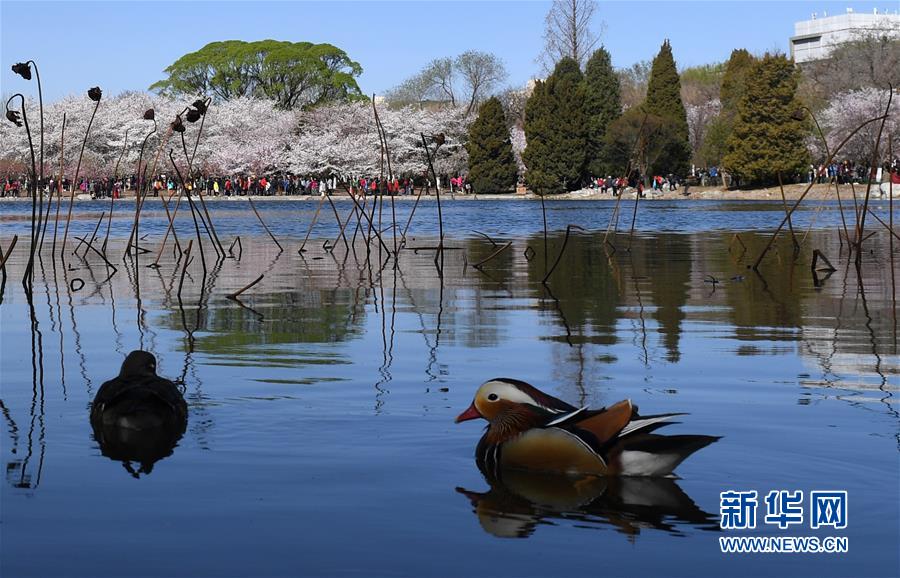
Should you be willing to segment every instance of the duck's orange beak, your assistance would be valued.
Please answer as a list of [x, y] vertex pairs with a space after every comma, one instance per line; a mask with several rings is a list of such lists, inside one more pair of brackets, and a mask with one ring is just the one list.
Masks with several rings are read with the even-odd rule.
[[464, 421], [481, 418], [483, 417], [478, 410], [475, 405], [474, 400], [469, 408], [456, 417], [455, 423], [459, 423]]

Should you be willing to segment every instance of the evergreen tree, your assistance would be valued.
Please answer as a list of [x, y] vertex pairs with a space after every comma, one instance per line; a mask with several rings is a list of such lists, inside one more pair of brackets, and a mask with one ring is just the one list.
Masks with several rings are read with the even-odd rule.
[[606, 131], [604, 153], [605, 157], [614, 169], [612, 173], [618, 175], [630, 167], [629, 173], [635, 170], [644, 175], [667, 174], [667, 153], [680, 142], [680, 136], [675, 122], [671, 119], [645, 113], [637, 107], [632, 107], [609, 125]]
[[526, 179], [530, 187], [539, 194], [556, 193], [577, 189], [580, 185], [586, 159], [587, 135], [584, 101], [585, 93], [583, 78], [577, 63], [569, 57], [561, 59], [545, 83], [538, 82], [526, 105], [525, 131], [527, 144], [522, 158], [527, 168]]
[[669, 42], [665, 40], [653, 62], [646, 96], [641, 109], [647, 114], [674, 121], [677, 136], [662, 156], [663, 165], [670, 173], [685, 174], [689, 167], [691, 152], [686, 112], [681, 97], [681, 88], [680, 79]]
[[809, 129], [806, 121], [795, 114], [802, 106], [796, 95], [799, 74], [793, 63], [783, 55], [766, 54], [762, 59], [754, 63], [746, 76], [745, 90], [739, 101], [733, 130], [727, 141], [728, 152], [723, 160], [725, 167], [742, 179], [758, 183], [775, 181], [779, 173], [786, 179], [791, 179], [798, 172], [802, 173], [809, 162], [809, 154], [805, 144]]
[[710, 123], [701, 153], [704, 160], [711, 165], [719, 165], [727, 151], [726, 146], [727, 140], [733, 130], [738, 104], [745, 91], [747, 75], [755, 60], [753, 56], [745, 49], [734, 49], [726, 65], [720, 88], [720, 95], [721, 109], [719, 115], [714, 119]]
[[491, 97], [480, 106], [478, 118], [470, 125], [467, 145], [469, 173], [468, 178], [477, 193], [507, 191], [516, 185], [517, 168], [501, 102], [497, 97]]
[[720, 89], [720, 99], [723, 111], [732, 114], [736, 113], [738, 103], [745, 89], [747, 74], [755, 61], [754, 57], [745, 49], [734, 49], [727, 62]]
[[621, 104], [619, 79], [612, 66], [609, 51], [602, 47], [593, 53], [586, 65], [585, 78], [585, 103], [587, 118], [587, 176], [600, 176], [611, 172], [611, 168], [604, 156], [604, 139], [608, 126], [621, 115]]
[[525, 105], [525, 118], [523, 127], [526, 138], [526, 146], [522, 154], [522, 160], [526, 168], [526, 182], [533, 191], [542, 194], [553, 185], [553, 177], [544, 169], [548, 163], [551, 126], [552, 122], [547, 89], [544, 81], [536, 81], [534, 88]]

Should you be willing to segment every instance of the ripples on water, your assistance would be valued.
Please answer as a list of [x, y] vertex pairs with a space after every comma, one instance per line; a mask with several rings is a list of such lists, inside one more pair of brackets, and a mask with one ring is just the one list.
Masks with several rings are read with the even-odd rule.
[[[603, 244], [609, 203], [550, 203], [548, 214], [553, 230], [572, 222], [600, 233], [575, 233], [548, 286], [542, 285], [545, 255], [536, 203], [447, 203], [448, 246], [441, 280], [429, 251], [403, 250], [399, 268], [379, 267], [386, 254], [322, 249], [322, 241], [338, 234], [327, 203], [303, 256], [296, 253], [316, 204], [257, 204], [287, 251], [279, 254], [244, 203], [211, 203], [223, 242], [241, 234], [243, 253], [203, 273], [196, 258], [189, 270], [180, 302], [174, 256], [166, 250], [159, 269], [129, 267], [120, 260], [129, 225], [125, 213], [113, 224], [111, 253], [119, 271], [110, 280], [99, 258], [69, 258], [70, 270], [39, 264], [35, 284], [35, 362], [33, 366], [29, 312], [20, 284], [25, 245], [12, 256], [0, 314], [3, 406], [2, 575], [418, 575], [758, 575], [771, 569], [808, 575], [893, 575], [898, 567], [898, 337], [886, 235], [876, 235], [860, 272], [847, 261], [834, 232], [839, 219], [832, 207], [798, 215], [798, 230], [818, 221], [796, 263], [788, 243], [778, 244], [758, 276], [746, 268], [769, 237], [745, 231], [780, 221], [777, 204], [649, 203], [639, 211], [638, 236], [614, 235], [615, 252]], [[666, 432], [724, 436], [679, 466], [680, 480], [561, 480], [522, 475], [486, 480], [472, 459], [480, 427], [453, 423], [480, 383], [496, 375], [523, 378], [574, 404], [604, 405], [629, 397], [647, 413], [690, 412]], [[718, 546], [718, 493], [730, 489], [848, 489], [850, 553], [842, 555], [721, 555]], [[157, 354], [160, 374], [183, 383], [190, 410], [187, 431], [169, 456], [151, 456], [150, 472], [105, 456], [88, 423], [89, 404], [101, 383], [116, 374], [124, 354], [139, 347]], [[435, 245], [434, 206], [423, 202], [411, 229], [410, 248]], [[25, 205], [2, 204], [0, 242], [26, 232]], [[91, 232], [105, 203], [78, 204], [74, 235]], [[151, 206], [141, 227], [147, 248], [156, 248], [165, 215]], [[813, 278], [808, 262], [812, 248], [823, 250], [839, 270]], [[476, 229], [512, 246], [478, 270], [470, 266], [496, 250]], [[224, 297], [262, 274], [266, 277], [237, 303]], [[553, 233], [546, 256], [551, 265], [563, 244], [562, 234]], [[807, 535], [810, 529], [775, 530], [762, 526], [756, 534]], [[192, 223], [179, 222], [180, 238], [189, 239]], [[86, 283], [77, 293], [65, 290], [77, 277]], [[403, 224], [410, 204], [398, 208]]]

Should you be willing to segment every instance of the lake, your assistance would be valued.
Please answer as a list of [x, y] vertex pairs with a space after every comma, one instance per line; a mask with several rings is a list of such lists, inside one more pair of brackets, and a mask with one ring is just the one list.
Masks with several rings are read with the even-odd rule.
[[[3, 465], [0, 573], [4, 576], [542, 576], [587, 575], [748, 576], [896, 576], [900, 567], [900, 361], [894, 280], [886, 230], [867, 220], [869, 250], [858, 270], [838, 240], [841, 217], [833, 203], [804, 205], [792, 223], [803, 247], [796, 260], [785, 233], [756, 273], [749, 268], [784, 215], [780, 202], [641, 202], [631, 236], [632, 200], [624, 200], [616, 232], [606, 233], [613, 207], [611, 202], [548, 201], [546, 251], [539, 201], [443, 201], [444, 259], [434, 260], [440, 229], [433, 199], [420, 202], [396, 263], [388, 253], [410, 217], [412, 201], [397, 202], [395, 228], [388, 203], [373, 218], [385, 244], [363, 242], [370, 226], [350, 221], [342, 241], [334, 212], [345, 220], [352, 205], [346, 198], [324, 204], [301, 254], [318, 202], [305, 202], [259, 201], [254, 204], [285, 251], [278, 251], [245, 200], [209, 201], [219, 238], [234, 255], [219, 260], [205, 235], [205, 274], [196, 247], [184, 278], [171, 241], [151, 269], [168, 222], [162, 204], [147, 202], [139, 233], [147, 254], [123, 260], [135, 204], [117, 201], [107, 249], [112, 268], [72, 238], [91, 236], [109, 201], [76, 202], [65, 267], [51, 259], [52, 224], [35, 275], [32, 311], [20, 283], [27, 259], [29, 204], [0, 202], [0, 242], [4, 251], [18, 233], [0, 308], [0, 392]], [[525, 380], [574, 405], [601, 407], [629, 397], [645, 414], [687, 412], [659, 433], [721, 436], [678, 466], [676, 479], [601, 478], [576, 481], [516, 473], [499, 480], [482, 477], [473, 455], [485, 422], [453, 423], [483, 381], [500, 376]], [[177, 443], [130, 461], [99, 439], [88, 418], [99, 385], [116, 375], [126, 353], [143, 348], [158, 356], [158, 372], [183, 386], [189, 409], [187, 428]], [[764, 496], [772, 490], [847, 490], [848, 527], [811, 529], [809, 519], [787, 529], [763, 522]], [[724, 536], [840, 536], [848, 539], [849, 552], [838, 554], [723, 554], [718, 539]], [[720, 529], [720, 492], [757, 490], [760, 506], [756, 530]], [[190, 211], [181, 207], [176, 230], [182, 246], [195, 236]], [[820, 250], [837, 269], [831, 273], [810, 270], [811, 251]], [[225, 297], [264, 275], [236, 301]], [[873, 210], [887, 220], [888, 204], [878, 201]]]

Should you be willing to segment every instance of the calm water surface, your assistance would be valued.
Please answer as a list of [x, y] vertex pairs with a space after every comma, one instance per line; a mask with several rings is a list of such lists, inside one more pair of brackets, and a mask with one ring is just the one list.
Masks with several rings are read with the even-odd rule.
[[[1, 436], [3, 465], [0, 573], [4, 576], [183, 576], [386, 575], [408, 576], [721, 575], [897, 576], [900, 565], [900, 451], [900, 354], [887, 235], [878, 233], [859, 272], [839, 249], [835, 206], [801, 211], [794, 225], [801, 234], [813, 226], [800, 257], [794, 262], [788, 242], [778, 243], [758, 276], [746, 268], [769, 237], [751, 230], [777, 226], [782, 208], [776, 203], [646, 203], [638, 213], [636, 236], [610, 235], [615, 250], [603, 243], [611, 203], [548, 203], [549, 247], [545, 254], [537, 202], [445, 203], [447, 246], [441, 279], [430, 250], [402, 250], [398, 268], [357, 240], [356, 250], [321, 248], [338, 235], [332, 208], [326, 203], [302, 255], [297, 254], [317, 203], [256, 203], [286, 251], [279, 253], [244, 202], [209, 203], [225, 246], [240, 234], [235, 257], [218, 262], [207, 242], [208, 275], [195, 257], [178, 298], [179, 273], [171, 250], [150, 270], [166, 220], [161, 205], [149, 205], [141, 227], [142, 245], [152, 250], [136, 267], [121, 260], [133, 204], [121, 203], [111, 228], [110, 259], [119, 269], [113, 277], [96, 254], [53, 267], [48, 253], [36, 270], [33, 331], [20, 281], [26, 260], [28, 205], [0, 203], [0, 244], [19, 234], [21, 243], [10, 259], [0, 315]], [[522, 378], [574, 404], [600, 407], [630, 397], [645, 413], [689, 412], [662, 433], [723, 436], [678, 467], [678, 480], [597, 480], [581, 485], [521, 474], [493, 484], [481, 476], [472, 456], [482, 428], [473, 422], [452, 424], [482, 381], [499, 376]], [[190, 409], [187, 430], [174, 449], [124, 462], [96, 439], [88, 419], [91, 400], [102, 382], [116, 375], [124, 355], [139, 347], [157, 354], [160, 374], [182, 383]], [[762, 523], [752, 532], [719, 531], [719, 493], [726, 490], [848, 490], [849, 524], [846, 530], [779, 529]], [[717, 544], [721, 535], [836, 535], [849, 537], [848, 554], [724, 555]], [[434, 202], [422, 202], [410, 228], [409, 248], [435, 246]], [[90, 235], [107, 204], [79, 202], [69, 237]], [[811, 275], [811, 249], [822, 249], [838, 271]], [[547, 287], [540, 281], [563, 247], [562, 228], [578, 224]], [[476, 229], [511, 246], [478, 270], [471, 266], [496, 250]], [[224, 297], [262, 274], [264, 279], [235, 302]], [[178, 237], [185, 243], [194, 228], [186, 213], [179, 216]], [[385, 242], [392, 247], [388, 204], [382, 216]], [[412, 203], [398, 205], [398, 221], [404, 226]], [[620, 228], [630, 225], [630, 203], [624, 203]], [[335, 208], [345, 217], [350, 204], [340, 200]]]

